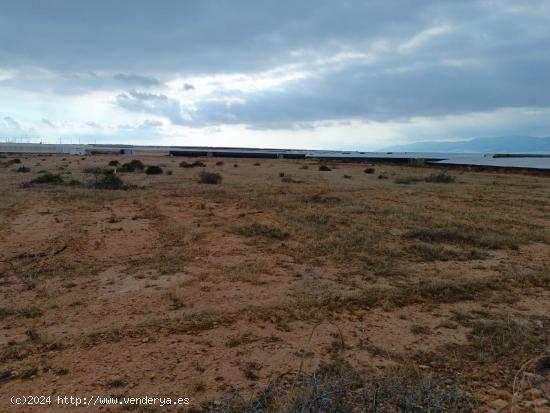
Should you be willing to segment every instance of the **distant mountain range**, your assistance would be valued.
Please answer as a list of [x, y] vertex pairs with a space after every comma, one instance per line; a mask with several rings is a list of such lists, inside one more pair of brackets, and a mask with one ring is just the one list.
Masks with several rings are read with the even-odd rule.
[[439, 152], [462, 153], [550, 153], [550, 137], [538, 138], [539, 137], [516, 136], [506, 136], [504, 137], [499, 137], [477, 138], [463, 141], [445, 142], [430, 141], [413, 143], [409, 144], [392, 146], [384, 148], [383, 151], [402, 152]]

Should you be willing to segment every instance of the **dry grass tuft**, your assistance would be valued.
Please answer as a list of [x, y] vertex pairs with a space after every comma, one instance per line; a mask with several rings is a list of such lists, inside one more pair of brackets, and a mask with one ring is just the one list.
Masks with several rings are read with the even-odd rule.
[[200, 183], [209, 184], [219, 184], [222, 182], [222, 178], [221, 174], [204, 170], [199, 173], [199, 181]]
[[493, 249], [509, 248], [514, 249], [518, 249], [518, 238], [505, 232], [487, 228], [465, 227], [456, 227], [452, 228], [431, 228], [414, 230], [405, 235], [409, 238], [418, 239], [426, 242], [439, 243], [447, 243], [469, 245], [482, 248]]
[[454, 381], [454, 385], [449, 386], [444, 384], [442, 379], [420, 372], [412, 367], [405, 371], [394, 371], [393, 375], [377, 379], [369, 378], [340, 357], [323, 364], [312, 374], [300, 374], [289, 382], [275, 382], [269, 387], [260, 390], [255, 399], [246, 398], [237, 393], [222, 404], [217, 404], [214, 410], [221, 413], [246, 412], [260, 412], [313, 413], [317, 412], [334, 413], [365, 411], [366, 406], [371, 413], [379, 413], [400, 411], [404, 413], [423, 412], [443, 413], [449, 411], [472, 412], [475, 406], [470, 395], [460, 387], [458, 380]]
[[289, 238], [290, 234], [280, 228], [270, 225], [258, 223], [254, 223], [237, 228], [234, 231], [236, 234], [251, 237], [260, 237], [279, 240], [283, 240]]

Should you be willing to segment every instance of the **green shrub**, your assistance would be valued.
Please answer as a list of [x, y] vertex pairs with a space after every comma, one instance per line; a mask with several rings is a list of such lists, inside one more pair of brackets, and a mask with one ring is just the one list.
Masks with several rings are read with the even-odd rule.
[[423, 244], [415, 244], [405, 248], [405, 252], [406, 251], [415, 256], [419, 259], [423, 261], [442, 261], [457, 260], [461, 259], [461, 254], [453, 250], [443, 247], [439, 245]]
[[30, 168], [23, 166], [20, 167], [16, 169], [17, 172], [25, 173], [30, 172]]
[[432, 174], [425, 178], [425, 182], [438, 183], [451, 183], [455, 182], [455, 177], [448, 175], [444, 172], [440, 172], [442, 173]]
[[[180, 162], [179, 166], [183, 168], [205, 167], [207, 165], [200, 161], [194, 161], [193, 163], [189, 163], [185, 161], [181, 161], [183, 162]], [[218, 161], [217, 166], [219, 163]], [[223, 163], [224, 162], [220, 163], [223, 164]]]
[[105, 175], [95, 181], [94, 185], [93, 183], [94, 188], [99, 189], [120, 190], [124, 190], [128, 188], [124, 183], [121, 178], [114, 174], [108, 174], [110, 175]]
[[162, 168], [158, 166], [153, 165], [146, 167], [145, 173], [149, 175], [153, 175], [162, 174], [163, 172]]
[[48, 172], [47, 172], [29, 181], [33, 184], [59, 184], [64, 182], [63, 178], [61, 175]]
[[140, 160], [132, 160], [132, 161], [122, 164], [118, 169], [119, 172], [132, 172], [144, 170], [145, 166]]
[[336, 196], [325, 195], [319, 194], [315, 194], [308, 199], [308, 202], [315, 202], [313, 203], [332, 205], [339, 204], [342, 200], [342, 199]]
[[110, 166], [117, 166], [119, 165], [119, 161], [117, 160], [112, 160], [107, 164]]
[[134, 169], [135, 170], [143, 170], [145, 167], [144, 163], [142, 161], [138, 160], [133, 160], [129, 162], [129, 166], [130, 164]]
[[369, 174], [374, 174], [375, 172], [375, 168], [371, 167], [369, 167], [364, 170], [364, 173]]
[[106, 168], [97, 166], [92, 166], [94, 167], [88, 167], [83, 169], [84, 173], [97, 175], [102, 174], [113, 174], [114, 170], [110, 168]]
[[199, 173], [199, 180], [201, 183], [210, 184], [220, 184], [222, 181], [222, 176], [218, 173], [211, 172], [204, 170]]
[[325, 165], [321, 165], [319, 168], [319, 171], [331, 171], [331, 168]]
[[118, 172], [135, 172], [135, 168], [129, 163], [124, 163], [118, 168]]
[[418, 177], [414, 177], [408, 176], [410, 177], [400, 177], [395, 179], [394, 182], [397, 184], [404, 184], [406, 185], [414, 183], [420, 182], [424, 179]]

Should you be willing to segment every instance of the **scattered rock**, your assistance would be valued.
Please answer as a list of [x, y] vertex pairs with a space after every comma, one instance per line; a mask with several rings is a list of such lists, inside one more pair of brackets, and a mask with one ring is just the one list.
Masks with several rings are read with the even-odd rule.
[[535, 368], [535, 372], [538, 374], [544, 374], [548, 371], [550, 370], [550, 355], [543, 357], [539, 359]]
[[497, 399], [488, 404], [490, 405], [490, 406], [499, 412], [504, 411], [508, 405], [509, 404], [508, 401], [506, 401], [501, 399]]

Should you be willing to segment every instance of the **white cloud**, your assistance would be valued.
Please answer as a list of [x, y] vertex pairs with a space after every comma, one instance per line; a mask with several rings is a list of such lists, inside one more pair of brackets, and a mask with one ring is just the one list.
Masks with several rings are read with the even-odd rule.
[[398, 47], [398, 51], [405, 53], [412, 53], [417, 49], [429, 45], [430, 41], [438, 37], [452, 33], [453, 27], [447, 24], [443, 24], [426, 29], [419, 32], [409, 39], [402, 43]]

